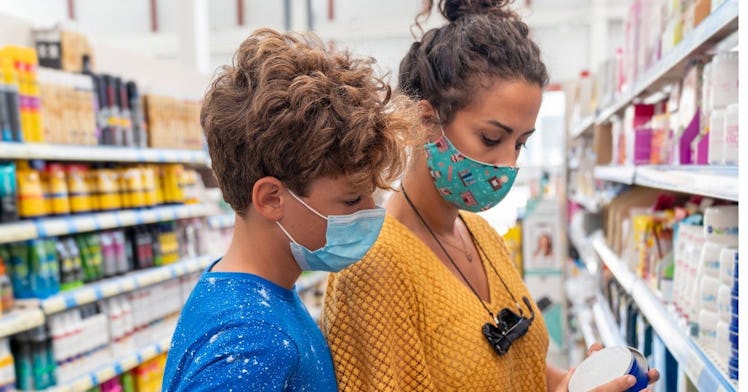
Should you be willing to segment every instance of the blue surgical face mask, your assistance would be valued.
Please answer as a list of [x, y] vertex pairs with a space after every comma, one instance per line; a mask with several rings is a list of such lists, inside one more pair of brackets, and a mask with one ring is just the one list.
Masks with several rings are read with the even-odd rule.
[[321, 271], [338, 272], [360, 260], [369, 251], [378, 237], [385, 219], [385, 210], [380, 207], [372, 209], [361, 210], [349, 215], [331, 215], [326, 217], [314, 209], [293, 193], [289, 191], [292, 196], [308, 209], [321, 218], [327, 220], [326, 243], [322, 248], [312, 251], [297, 242], [277, 220], [276, 223], [289, 239], [292, 254], [299, 267], [304, 271]]
[[507, 195], [515, 180], [518, 172], [518, 167], [498, 166], [472, 159], [459, 152], [446, 136], [442, 129], [442, 135], [433, 142], [425, 144], [427, 165], [437, 190], [444, 199], [460, 209], [474, 212], [485, 211], [495, 206]]

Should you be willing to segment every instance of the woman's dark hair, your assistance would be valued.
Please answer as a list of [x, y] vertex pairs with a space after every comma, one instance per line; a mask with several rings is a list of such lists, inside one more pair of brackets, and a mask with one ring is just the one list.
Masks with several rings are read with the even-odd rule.
[[[425, 32], [420, 41], [414, 42], [400, 64], [399, 75], [399, 91], [415, 100], [425, 99], [434, 107], [443, 123], [451, 121], [455, 112], [470, 104], [476, 90], [486, 86], [496, 78], [507, 80], [521, 80], [543, 87], [548, 83], [548, 75], [537, 45], [529, 37], [529, 27], [507, 6], [512, 0], [439, 0], [437, 6], [441, 14], [450, 22], [445, 25]], [[420, 29], [421, 23], [429, 16], [434, 5], [434, 0], [424, 0], [424, 10], [416, 17], [416, 25]]]

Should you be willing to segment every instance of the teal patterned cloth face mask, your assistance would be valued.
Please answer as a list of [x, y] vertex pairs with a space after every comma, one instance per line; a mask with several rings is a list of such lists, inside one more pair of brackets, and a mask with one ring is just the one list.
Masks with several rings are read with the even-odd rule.
[[444, 199], [460, 209], [475, 212], [485, 211], [495, 206], [507, 195], [515, 180], [519, 169], [515, 167], [505, 166], [498, 166], [478, 161], [470, 158], [459, 152], [442, 131], [442, 135], [434, 141], [424, 145], [427, 155], [427, 165], [437, 190]]

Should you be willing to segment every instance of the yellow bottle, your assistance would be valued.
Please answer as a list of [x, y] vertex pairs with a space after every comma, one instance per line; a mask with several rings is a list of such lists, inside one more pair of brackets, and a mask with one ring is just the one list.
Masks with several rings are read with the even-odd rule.
[[69, 165], [67, 169], [67, 174], [68, 188], [70, 199], [71, 213], [81, 213], [88, 212], [92, 209], [89, 185], [86, 176], [87, 168], [82, 165]]
[[19, 205], [19, 216], [23, 218], [32, 218], [42, 216], [47, 214], [47, 205], [44, 198], [44, 192], [39, 171], [30, 168], [27, 161], [19, 161], [17, 164], [17, 170], [16, 174], [17, 178]]
[[97, 179], [98, 205], [100, 210], [116, 210], [122, 208], [122, 204], [121, 199], [117, 173], [113, 170], [107, 169], [100, 169], [95, 171], [95, 175]]
[[59, 164], [49, 164], [44, 172], [42, 172], [42, 178], [45, 185], [46, 197], [49, 213], [59, 215], [70, 213], [70, 206], [67, 182], [63, 165]]

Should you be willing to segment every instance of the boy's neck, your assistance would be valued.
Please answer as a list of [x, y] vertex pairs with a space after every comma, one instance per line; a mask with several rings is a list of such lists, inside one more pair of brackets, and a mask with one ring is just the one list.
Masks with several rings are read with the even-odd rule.
[[253, 274], [268, 280], [290, 290], [302, 272], [291, 255], [288, 239], [279, 240], [279, 236], [275, 234], [272, 226], [263, 225], [264, 222], [253, 222], [236, 215], [232, 240], [229, 248], [221, 261], [214, 266], [212, 272], [239, 272]]

